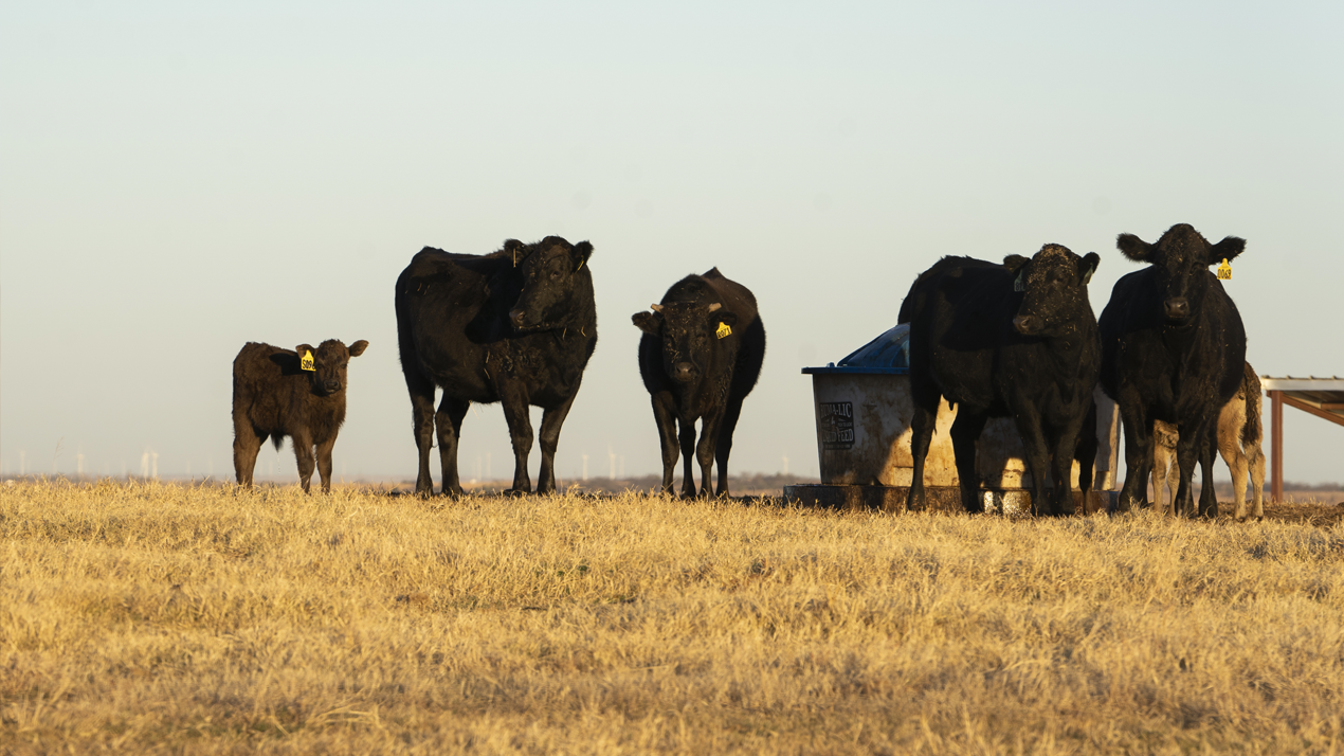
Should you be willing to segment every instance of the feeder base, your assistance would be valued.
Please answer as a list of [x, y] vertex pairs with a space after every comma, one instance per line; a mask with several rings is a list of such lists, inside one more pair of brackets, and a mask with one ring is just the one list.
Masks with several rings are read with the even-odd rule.
[[[828, 509], [849, 510], [876, 510], [896, 513], [905, 511], [909, 487], [845, 485], [806, 484], [783, 487], [783, 499], [805, 505]], [[1030, 512], [1031, 494], [1026, 489], [981, 489], [980, 494], [985, 505], [985, 511], [1003, 514], [1026, 514]], [[960, 488], [951, 486], [925, 486], [926, 508], [931, 511], [962, 512]], [[1083, 503], [1081, 492], [1074, 490], [1073, 495], [1074, 512], [1082, 511], [1089, 514], [1107, 509], [1118, 496], [1118, 491], [1088, 491], [1087, 501]]]

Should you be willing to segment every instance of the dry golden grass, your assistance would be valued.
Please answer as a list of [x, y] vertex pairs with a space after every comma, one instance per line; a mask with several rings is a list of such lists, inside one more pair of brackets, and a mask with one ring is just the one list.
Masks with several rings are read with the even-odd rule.
[[736, 502], [691, 504], [648, 497], [421, 500], [346, 489], [306, 498], [293, 486], [254, 491], [157, 485], [32, 483], [0, 487], [0, 753], [93, 752], [285, 753], [719, 753], [1037, 753], [1334, 752], [1340, 736], [1344, 675], [1344, 527], [1270, 521], [1244, 525], [1160, 520], [1146, 515], [1033, 521], [984, 516], [841, 514]]

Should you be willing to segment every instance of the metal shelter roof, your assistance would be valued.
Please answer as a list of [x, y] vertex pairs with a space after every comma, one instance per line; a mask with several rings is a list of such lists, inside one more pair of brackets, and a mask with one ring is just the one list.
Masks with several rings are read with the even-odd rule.
[[1340, 425], [1344, 425], [1344, 379], [1338, 376], [1327, 378], [1310, 377], [1302, 378], [1291, 377], [1277, 378], [1261, 376], [1262, 388], [1267, 392], [1281, 392], [1284, 403]]
[[1344, 378], [1337, 377], [1325, 378], [1312, 377], [1300, 378], [1292, 377], [1276, 378], [1261, 376], [1262, 389], [1269, 395], [1271, 404], [1270, 417], [1271, 453], [1270, 458], [1271, 500], [1280, 502], [1283, 497], [1283, 434], [1282, 405], [1286, 404], [1340, 425], [1344, 425]]

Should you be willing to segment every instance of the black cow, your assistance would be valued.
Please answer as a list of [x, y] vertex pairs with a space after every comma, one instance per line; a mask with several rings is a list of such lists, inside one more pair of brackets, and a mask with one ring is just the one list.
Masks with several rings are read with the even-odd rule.
[[[725, 277], [715, 268], [702, 275], [690, 275], [672, 286], [652, 312], [642, 311], [631, 316], [634, 323], [644, 333], [639, 344], [639, 364], [643, 381], [651, 396], [663, 455], [663, 492], [672, 493], [673, 474], [678, 455], [678, 422], [680, 426], [680, 451], [684, 459], [683, 497], [697, 496], [692, 473], [692, 450], [701, 468], [701, 494], [709, 496], [712, 463], [718, 461], [717, 496], [729, 494], [728, 461], [742, 403], [758, 379], [765, 349], [765, 333], [752, 291]], [[695, 421], [701, 419], [701, 437], [697, 447]]]
[[237, 482], [248, 488], [252, 486], [255, 463], [260, 448], [269, 436], [278, 452], [285, 436], [291, 437], [303, 491], [309, 492], [314, 466], [314, 449], [323, 492], [329, 492], [332, 467], [332, 451], [346, 412], [347, 369], [350, 358], [361, 355], [369, 343], [360, 339], [347, 348], [340, 340], [326, 340], [315, 349], [306, 343], [292, 351], [262, 343], [249, 342], [240, 350], [233, 363], [234, 466]]
[[[461, 423], [471, 403], [502, 402], [516, 458], [512, 493], [529, 493], [532, 485], [525, 466], [534, 440], [528, 406], [544, 408], [540, 432], [542, 457], [537, 492], [555, 491], [554, 457], [562, 425], [578, 391], [584, 371], [597, 343], [595, 301], [588, 261], [594, 247], [586, 241], [574, 245], [555, 235], [531, 245], [507, 239], [502, 250], [484, 256], [453, 254], [428, 247], [417, 253], [397, 281], [395, 296], [401, 364], [413, 406], [414, 429], [420, 458], [416, 493], [429, 496], [434, 490], [428, 461], [436, 427], [440, 450], [443, 494], [460, 495], [457, 454]], [[444, 390], [436, 415], [434, 408], [435, 386]]]
[[1126, 440], [1126, 479], [1116, 506], [1128, 510], [1136, 502], [1147, 506], [1147, 484], [1153, 460], [1153, 420], [1174, 424], [1179, 434], [1177, 449], [1180, 481], [1175, 503], [1178, 514], [1194, 515], [1190, 483], [1196, 459], [1200, 462], [1206, 484], [1202, 488], [1198, 514], [1216, 514], [1216, 501], [1212, 477], [1216, 424], [1221, 409], [1236, 393], [1242, 382], [1246, 343], [1243, 324], [1234, 304], [1208, 266], [1236, 258], [1245, 248], [1245, 240], [1229, 236], [1213, 246], [1189, 224], [1172, 226], [1154, 245], [1129, 234], [1120, 234], [1116, 246], [1131, 261], [1151, 263], [1148, 267], [1120, 278], [1099, 320], [1103, 346], [1101, 381], [1104, 391], [1119, 404]]
[[[924, 507], [923, 471], [941, 396], [957, 406], [957, 415], [951, 431], [963, 505], [970, 512], [982, 511], [975, 459], [977, 441], [988, 417], [1013, 416], [1021, 434], [1033, 483], [1032, 512], [1060, 515], [1071, 494], [1071, 462], [1083, 447], [1095, 451], [1095, 442], [1079, 444], [1080, 433], [1088, 420], [1100, 362], [1099, 332], [1086, 287], [1100, 260], [1094, 252], [1080, 258], [1065, 247], [1047, 243], [1032, 259], [1010, 254], [1001, 265], [965, 257], [945, 257], [917, 278], [901, 307], [898, 321], [910, 323], [910, 374], [914, 413], [912, 423], [913, 478], [906, 505], [914, 511]], [[1090, 472], [1079, 482], [1085, 496], [1091, 485]], [[1047, 505], [1047, 480], [1054, 485]]]

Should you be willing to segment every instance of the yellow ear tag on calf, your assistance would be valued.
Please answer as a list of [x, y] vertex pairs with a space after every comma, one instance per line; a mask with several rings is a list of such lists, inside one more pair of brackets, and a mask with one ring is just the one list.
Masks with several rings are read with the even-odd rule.
[[726, 323], [721, 323], [716, 331], [716, 335], [718, 339], [722, 339], [732, 334], [732, 328]]
[[315, 372], [315, 368], [314, 359], [311, 351], [305, 351], [305, 352], [301, 359], [301, 369], [305, 371], [310, 371]]
[[1232, 269], [1225, 257], [1217, 270], [1217, 278], [1221, 280], [1230, 280], [1232, 276]]

